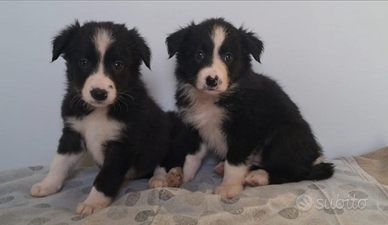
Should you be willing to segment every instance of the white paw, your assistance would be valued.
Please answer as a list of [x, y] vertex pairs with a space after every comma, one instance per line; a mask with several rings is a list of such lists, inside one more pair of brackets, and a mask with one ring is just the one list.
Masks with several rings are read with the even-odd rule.
[[193, 180], [195, 176], [195, 174], [187, 174], [183, 176], [183, 181], [184, 183], [189, 182]]
[[317, 165], [323, 162], [326, 158], [325, 156], [321, 156], [319, 157], [313, 162], [313, 166]]
[[217, 194], [227, 199], [231, 199], [235, 197], [240, 193], [243, 191], [243, 185], [240, 184], [226, 185], [221, 184], [221, 185], [215, 188], [215, 194]]
[[94, 213], [103, 208], [105, 208], [110, 205], [113, 199], [109, 197], [105, 196], [106, 195], [99, 191], [94, 187], [93, 187], [87, 198], [84, 202], [78, 204], [77, 208], [76, 213], [82, 215], [89, 215]]
[[181, 167], [175, 167], [170, 170], [167, 175], [167, 179], [168, 187], [180, 187], [182, 183], [183, 179], [183, 171]]
[[269, 184], [269, 175], [265, 170], [259, 169], [260, 170], [255, 170], [248, 173], [245, 178], [245, 184], [251, 186], [264, 186]]
[[79, 203], [77, 207], [76, 213], [80, 215], [89, 215], [94, 213], [105, 207], [101, 205], [94, 204], [88, 204], [84, 202], [83, 203]]
[[60, 186], [60, 185], [51, 184], [46, 182], [41, 182], [33, 185], [30, 191], [30, 195], [34, 197], [43, 197], [51, 195], [59, 191], [61, 187]]
[[165, 177], [158, 175], [159, 176], [155, 176], [150, 179], [148, 185], [149, 188], [156, 188], [167, 187], [168, 185], [166, 177]]
[[221, 162], [214, 168], [214, 172], [221, 175], [224, 175], [224, 168], [225, 162], [223, 162], [225, 161]]

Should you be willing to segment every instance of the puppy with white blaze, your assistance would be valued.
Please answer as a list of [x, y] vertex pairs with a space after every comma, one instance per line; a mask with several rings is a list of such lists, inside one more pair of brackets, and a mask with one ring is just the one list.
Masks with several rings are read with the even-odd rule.
[[[82, 26], [77, 22], [67, 27], [56, 36], [53, 41], [52, 61], [55, 61], [61, 54], [66, 62], [67, 89], [62, 104], [63, 129], [56, 155], [52, 161], [49, 173], [42, 182], [33, 185], [30, 192], [32, 196], [41, 197], [53, 194], [60, 190], [66, 178], [86, 151], [90, 153], [101, 169], [96, 178], [90, 193], [86, 200], [78, 205], [76, 213], [87, 215], [110, 205], [122, 184], [126, 173], [131, 179], [151, 174], [158, 165], [158, 175], [152, 182], [150, 186], [155, 187], [166, 185], [167, 174], [160, 175], [160, 173], [170, 168], [159, 166], [169, 151], [171, 139], [171, 128], [170, 117], [175, 118], [173, 114], [167, 114], [161, 110], [148, 94], [141, 79], [140, 68], [143, 61], [149, 69], [151, 53], [148, 46], [136, 29], [128, 30], [124, 24], [115, 24], [111, 22], [87, 22]], [[177, 175], [179, 171], [175, 169], [172, 175]]]
[[232, 198], [239, 194], [243, 189], [244, 184], [255, 186], [259, 185], [276, 184], [306, 180], [320, 180], [330, 178], [333, 174], [333, 164], [321, 162], [322, 150], [315, 138], [309, 125], [303, 118], [297, 106], [274, 80], [264, 75], [256, 73], [251, 68], [251, 54], [258, 63], [263, 50], [263, 43], [253, 33], [242, 28], [238, 29], [228, 22], [221, 18], [206, 20], [197, 25], [193, 22], [187, 26], [169, 35], [166, 41], [170, 58], [176, 55], [177, 63], [175, 73], [178, 84], [176, 94], [176, 103], [183, 121], [190, 127], [198, 132], [200, 139], [197, 150], [187, 155], [183, 169], [185, 182], [193, 179], [208, 148], [213, 150], [226, 161], [215, 169], [219, 172], [224, 172], [223, 182], [215, 189], [215, 193], [227, 198]]

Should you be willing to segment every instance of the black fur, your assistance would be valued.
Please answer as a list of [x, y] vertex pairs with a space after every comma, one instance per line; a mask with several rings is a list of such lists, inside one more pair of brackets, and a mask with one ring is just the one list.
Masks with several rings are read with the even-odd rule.
[[[262, 157], [261, 164], [270, 175], [270, 183], [275, 184], [305, 180], [318, 180], [330, 178], [333, 174], [333, 165], [329, 163], [323, 163], [313, 166], [313, 162], [322, 155], [322, 150], [315, 138], [309, 125], [303, 118], [297, 106], [274, 80], [264, 75], [253, 72], [251, 68], [251, 54], [256, 61], [260, 62], [260, 57], [264, 49], [263, 44], [254, 34], [242, 28], [238, 29], [220, 17], [219, 19], [208, 19], [197, 25], [193, 23], [170, 35], [166, 40], [170, 58], [176, 54], [177, 63], [175, 74], [178, 81], [178, 88], [176, 94], [176, 105], [182, 111], [189, 109], [192, 103], [185, 92], [188, 83], [193, 88], [197, 88], [195, 84], [198, 72], [202, 69], [212, 64], [212, 55], [214, 44], [210, 36], [215, 26], [222, 26], [226, 32], [226, 37], [222, 44], [219, 54], [222, 56], [228, 52], [233, 53], [234, 59], [231, 63], [225, 62], [228, 69], [229, 85], [227, 91], [219, 94], [219, 100], [213, 104], [226, 110], [227, 118], [222, 124], [222, 131], [225, 135], [228, 147], [226, 156], [226, 160], [233, 165], [245, 164], [252, 153], [260, 148]], [[194, 55], [197, 50], [202, 50], [205, 56], [200, 62], [195, 59]], [[187, 124], [188, 127], [194, 124]]]
[[167, 171], [175, 167], [183, 167], [185, 161], [185, 157], [189, 154], [195, 154], [199, 147], [200, 141], [201, 140], [198, 131], [191, 126], [192, 125], [187, 125], [183, 123], [178, 113], [169, 111], [171, 112], [167, 112], [169, 117], [171, 126], [170, 141], [170, 145], [169, 152], [160, 164], [160, 166], [166, 168]]
[[59, 141], [59, 145], [57, 151], [60, 154], [76, 154], [81, 153], [84, 149], [85, 147], [84, 140], [81, 134], [72, 130], [72, 129], [68, 127], [64, 127], [62, 131], [62, 135]]

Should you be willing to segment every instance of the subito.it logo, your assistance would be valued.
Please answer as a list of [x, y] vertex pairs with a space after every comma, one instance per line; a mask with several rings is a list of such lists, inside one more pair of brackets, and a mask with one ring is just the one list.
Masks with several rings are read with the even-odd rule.
[[305, 194], [301, 194], [296, 200], [296, 206], [299, 210], [304, 212], [310, 210], [312, 208], [313, 204], [312, 198], [309, 195]]

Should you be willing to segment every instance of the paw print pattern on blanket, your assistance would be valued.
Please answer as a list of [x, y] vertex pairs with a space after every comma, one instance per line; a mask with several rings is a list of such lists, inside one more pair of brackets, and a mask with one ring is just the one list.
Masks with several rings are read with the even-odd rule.
[[[282, 185], [273, 185], [258, 187], [247, 187], [243, 192], [233, 199], [224, 199], [212, 192], [221, 182], [220, 177], [212, 171], [214, 165], [203, 165], [195, 179], [179, 188], [167, 188], [147, 189], [148, 179], [137, 180], [126, 183], [112, 205], [91, 216], [78, 216], [73, 213], [79, 201], [86, 197], [85, 193], [89, 193], [98, 169], [94, 168], [80, 169], [73, 177], [66, 181], [67, 187], [58, 194], [42, 198], [29, 198], [28, 192], [32, 184], [42, 179], [48, 167], [34, 167], [21, 169], [0, 173], [0, 180], [7, 180], [0, 187], [0, 224], [9, 225], [21, 223], [33, 225], [42, 224], [70, 225], [74, 224], [97, 225], [118, 223], [140, 225], [151, 224], [162, 225], [167, 224], [178, 225], [182, 224], [195, 225], [258, 224], [310, 224], [325, 225], [336, 224], [338, 219], [342, 219], [346, 217], [350, 224], [388, 224], [388, 203], [382, 204], [383, 199], [388, 199], [376, 186], [357, 175], [363, 171], [355, 172], [357, 168], [350, 168], [348, 163], [344, 163], [340, 160], [334, 160], [336, 168], [340, 172], [331, 179], [317, 182], [307, 181]], [[362, 218], [359, 210], [335, 209], [326, 209], [318, 210], [313, 207], [305, 213], [297, 209], [296, 200], [302, 194], [310, 195], [314, 202], [318, 198], [329, 198], [337, 194], [368, 198], [368, 205], [362, 212]]]

